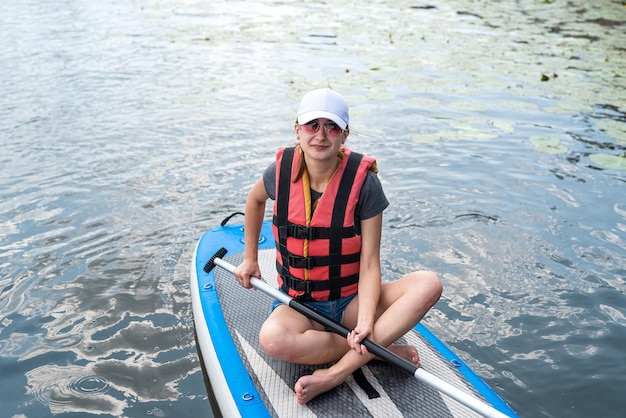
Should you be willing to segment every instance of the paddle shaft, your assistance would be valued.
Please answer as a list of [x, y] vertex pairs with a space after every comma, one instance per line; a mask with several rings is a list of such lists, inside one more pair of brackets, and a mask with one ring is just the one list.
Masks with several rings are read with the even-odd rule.
[[[492, 418], [501, 418], [509, 416], [497, 410], [490, 405], [464, 392], [385, 348], [365, 337], [362, 343], [370, 353], [400, 368], [413, 376], [418, 380], [431, 386], [485, 417]], [[286, 294], [268, 284], [264, 281], [254, 277], [250, 277], [250, 283], [255, 289], [259, 290], [289, 306], [300, 313], [342, 336], [347, 337], [351, 330], [330, 318], [310, 308]], [[214, 258], [214, 263], [233, 274], [236, 267], [220, 258]]]

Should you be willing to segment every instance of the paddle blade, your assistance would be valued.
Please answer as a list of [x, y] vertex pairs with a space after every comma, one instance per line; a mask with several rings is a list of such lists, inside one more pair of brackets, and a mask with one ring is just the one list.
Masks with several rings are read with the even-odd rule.
[[203, 269], [206, 273], [209, 273], [215, 266], [215, 260], [218, 258], [223, 258], [224, 254], [225, 256], [228, 250], [223, 247], [222, 247], [208, 260]]

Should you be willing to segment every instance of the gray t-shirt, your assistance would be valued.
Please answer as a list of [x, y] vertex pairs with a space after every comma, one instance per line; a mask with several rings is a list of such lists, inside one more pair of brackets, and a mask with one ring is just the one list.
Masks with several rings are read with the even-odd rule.
[[[365, 220], [373, 217], [383, 212], [389, 204], [377, 175], [371, 171], [368, 171], [366, 178], [362, 187], [357, 205], [355, 211], [355, 223], [358, 224], [360, 220]], [[266, 169], [263, 174], [263, 180], [266, 192], [271, 199], [275, 201], [276, 183], [276, 162], [272, 162]], [[312, 194], [317, 192], [312, 191]]]

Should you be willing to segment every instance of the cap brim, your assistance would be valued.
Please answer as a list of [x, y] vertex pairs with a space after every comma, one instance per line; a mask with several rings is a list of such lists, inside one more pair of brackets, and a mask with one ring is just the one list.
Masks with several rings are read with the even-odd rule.
[[338, 125], [342, 130], [346, 128], [347, 124], [342, 118], [335, 114], [330, 112], [324, 111], [309, 111], [311, 112], [306, 112], [298, 116], [298, 124], [305, 124], [313, 120], [321, 118], [329, 119]]

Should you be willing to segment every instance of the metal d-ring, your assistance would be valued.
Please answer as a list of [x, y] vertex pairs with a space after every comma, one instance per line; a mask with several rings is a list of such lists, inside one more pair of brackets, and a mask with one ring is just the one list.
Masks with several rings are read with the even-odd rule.
[[[265, 242], [266, 241], [266, 237], [262, 235], [259, 237], [258, 244], [261, 244]], [[240, 242], [244, 244], [245, 244], [245, 238], [243, 236], [240, 238]]]

